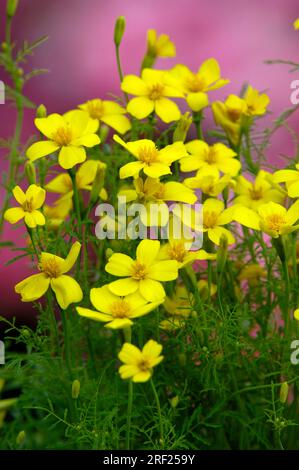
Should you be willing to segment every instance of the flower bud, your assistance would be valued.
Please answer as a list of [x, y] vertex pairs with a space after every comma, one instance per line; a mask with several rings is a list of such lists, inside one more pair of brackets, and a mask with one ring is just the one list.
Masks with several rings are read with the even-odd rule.
[[285, 403], [287, 399], [289, 390], [289, 386], [287, 382], [286, 381], [282, 383], [280, 389], [280, 401], [281, 403]]
[[105, 125], [101, 124], [101, 126], [99, 132], [99, 136], [102, 144], [104, 144], [105, 143], [109, 133], [109, 127]]
[[106, 260], [108, 261], [110, 257], [114, 254], [114, 252], [111, 248], [107, 248], [105, 252]]
[[217, 254], [217, 269], [219, 273], [223, 272], [226, 262], [227, 256], [228, 244], [228, 240], [226, 236], [227, 235], [222, 234], [220, 240], [220, 245]]
[[180, 397], [176, 396], [174, 397], [169, 400], [172, 408], [176, 408], [179, 402], [179, 398]]
[[18, 0], [7, 0], [7, 5], [6, 12], [8, 17], [13, 17], [15, 15], [18, 5]]
[[125, 31], [126, 22], [125, 21], [125, 17], [123, 16], [119, 16], [116, 21], [114, 31], [114, 42], [117, 48], [118, 47], [119, 47], [122, 40], [123, 35]]
[[16, 438], [16, 444], [19, 446], [25, 441], [26, 435], [25, 431], [23, 430], [21, 431], [20, 431]]
[[95, 178], [92, 186], [90, 198], [90, 205], [92, 205], [98, 200], [99, 196], [104, 184], [104, 179], [105, 171], [103, 166], [99, 161]]
[[36, 173], [34, 164], [30, 161], [27, 161], [25, 165], [25, 173], [29, 184], [36, 184]]
[[192, 117], [190, 117], [190, 113], [186, 112], [185, 114], [181, 116], [180, 120], [178, 122], [173, 134], [173, 142], [182, 141], [183, 143], [186, 139], [188, 131], [192, 123]]
[[39, 118], [43, 118], [47, 117], [47, 111], [46, 107], [42, 104], [36, 109], [36, 117]]
[[80, 392], [80, 381], [76, 379], [75, 379], [72, 384], [72, 398], [74, 399], [78, 399]]

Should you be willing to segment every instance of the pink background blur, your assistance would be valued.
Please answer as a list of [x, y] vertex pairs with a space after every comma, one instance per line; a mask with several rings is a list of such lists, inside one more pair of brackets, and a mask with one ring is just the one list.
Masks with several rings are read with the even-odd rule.
[[[292, 23], [299, 15], [298, 0], [103, 0], [20, 0], [20, 6], [14, 24], [13, 36], [19, 41], [24, 38], [32, 42], [44, 34], [49, 34], [49, 40], [37, 50], [28, 65], [51, 70], [47, 75], [32, 79], [25, 92], [37, 104], [44, 103], [49, 112], [63, 112], [88, 99], [96, 97], [107, 97], [107, 92], [119, 94], [119, 84], [114, 54], [113, 33], [115, 18], [123, 14], [128, 22], [121, 50], [124, 73], [138, 73], [140, 62], [145, 50], [146, 31], [149, 27], [168, 34], [177, 45], [177, 59], [159, 60], [157, 67], [166, 68], [180, 61], [195, 69], [207, 58], [214, 57], [220, 62], [223, 78], [231, 78], [231, 84], [211, 95], [212, 99], [223, 98], [230, 93], [239, 93], [242, 84], [247, 81], [260, 90], [267, 90], [271, 100], [270, 110], [274, 114], [267, 118], [268, 123], [290, 105], [290, 82], [298, 78], [298, 74], [289, 74], [289, 66], [279, 65], [264, 65], [263, 60], [271, 59], [299, 60], [299, 32], [293, 30]], [[0, 314], [19, 315], [29, 308], [20, 302], [13, 289], [14, 284], [28, 275], [28, 266], [20, 261], [4, 269], [3, 263], [16, 255], [4, 249], [1, 254], [1, 277], [0, 294], [7, 309]], [[268, 159], [280, 163], [279, 155], [293, 156], [295, 151], [289, 133], [280, 130], [268, 151]], [[7, 105], [0, 105], [1, 138], [12, 134], [15, 112]], [[0, 41], [4, 39], [5, 5], [6, 1], [2, 0], [0, 7]], [[32, 124], [33, 112], [27, 111], [24, 138], [35, 130]], [[23, 235], [21, 230], [16, 232], [6, 225], [4, 239]], [[298, 132], [297, 116], [290, 121]], [[5, 163], [1, 163], [1, 171], [6, 169]], [[6, 81], [1, 69], [0, 79]]]

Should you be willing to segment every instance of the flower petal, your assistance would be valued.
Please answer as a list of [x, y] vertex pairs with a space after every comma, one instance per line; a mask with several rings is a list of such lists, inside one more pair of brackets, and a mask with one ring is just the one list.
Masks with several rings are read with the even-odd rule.
[[84, 162], [86, 159], [86, 152], [84, 148], [83, 147], [67, 146], [63, 146], [60, 151], [59, 154], [58, 161], [60, 166], [65, 169], [69, 169], [76, 165], [76, 164]]
[[147, 86], [141, 78], [135, 75], [126, 75], [123, 80], [121, 84], [121, 89], [127, 93], [134, 95], [141, 96], [146, 95], [148, 90]]
[[178, 266], [177, 261], [173, 260], [166, 260], [164, 261], [160, 261], [152, 265], [149, 270], [149, 274], [148, 275], [150, 279], [153, 279], [159, 281], [169, 281], [177, 279], [178, 275]]
[[138, 119], [142, 119], [150, 115], [153, 111], [155, 106], [153, 101], [146, 97], [137, 97], [130, 100], [127, 106], [127, 111], [132, 115]]
[[137, 248], [136, 253], [136, 259], [147, 266], [150, 266], [155, 260], [157, 258], [160, 247], [160, 242], [157, 240], [153, 240], [145, 239], [140, 242]]
[[139, 282], [139, 290], [141, 294], [147, 301], [152, 302], [158, 302], [165, 298], [165, 292], [163, 287], [162, 284], [155, 280], [149, 279], [145, 279], [140, 281]]
[[23, 205], [24, 204], [26, 200], [26, 196], [22, 189], [21, 190], [20, 186], [15, 186], [12, 191], [13, 194], [17, 202], [21, 205]]
[[108, 285], [110, 291], [114, 294], [120, 296], [125, 296], [133, 293], [137, 291], [139, 285], [138, 281], [131, 278], [126, 278], [124, 279], [120, 279], [113, 282]]
[[72, 246], [66, 258], [63, 263], [63, 264], [61, 268], [61, 273], [63, 273], [63, 274], [69, 271], [74, 265], [79, 255], [81, 247], [81, 245], [77, 240]]
[[196, 112], [201, 111], [201, 110], [209, 105], [209, 99], [207, 94], [203, 92], [196, 92], [192, 93], [188, 93], [186, 100], [189, 106], [192, 110]]
[[26, 192], [26, 199], [29, 200], [31, 199], [32, 203], [32, 208], [35, 209], [39, 209], [43, 204], [45, 200], [46, 195], [46, 191], [42, 188], [41, 187], [34, 184], [31, 184], [28, 188]]
[[72, 303], [80, 302], [83, 298], [83, 294], [80, 286], [76, 280], [67, 275], [62, 275], [58, 277], [51, 279], [51, 286], [56, 296], [57, 301], [61, 308], [65, 309]]
[[6, 210], [4, 214], [4, 219], [11, 224], [15, 224], [25, 216], [25, 213], [23, 209], [18, 207], [14, 207], [16, 208], [11, 208]]
[[121, 350], [118, 355], [118, 358], [125, 364], [135, 364], [137, 365], [143, 358], [141, 351], [138, 348], [132, 344], [128, 343], [124, 343]]
[[101, 119], [102, 123], [103, 122], [114, 129], [121, 134], [123, 134], [127, 132], [127, 131], [131, 129], [131, 124], [129, 120], [126, 116], [118, 114], [114, 114], [116, 115], [111, 115], [103, 116]]
[[144, 168], [145, 164], [141, 162], [137, 161], [139, 162], [131, 162], [127, 164], [120, 168], [119, 175], [120, 179], [124, 179], [133, 176], [138, 176], [140, 171]]
[[26, 154], [30, 161], [34, 161], [40, 158], [48, 155], [53, 153], [57, 150], [59, 149], [59, 145], [52, 141], [40, 141], [33, 144], [27, 149]]
[[163, 122], [167, 123], [178, 120], [180, 119], [181, 113], [177, 105], [172, 101], [167, 98], [160, 98], [159, 100], [155, 101], [155, 111], [156, 113], [160, 118]]
[[107, 322], [111, 321], [112, 316], [104, 314], [100, 312], [85, 308], [80, 307], [76, 307], [76, 309], [79, 315], [83, 317], [97, 321], [103, 322]]
[[111, 315], [111, 306], [115, 301], [119, 300], [119, 297], [113, 294], [110, 290], [108, 286], [109, 285], [107, 285], [97, 288], [92, 288], [90, 292], [90, 299], [93, 306], [100, 312]]
[[120, 253], [115, 253], [109, 258], [108, 262], [105, 267], [106, 272], [107, 272], [113, 275], [121, 277], [126, 276], [131, 276], [132, 272], [132, 267], [134, 262], [132, 258], [127, 255]]
[[44, 295], [47, 290], [49, 286], [50, 280], [44, 273], [39, 273], [34, 275], [33, 275], [18, 283], [15, 287], [15, 292], [21, 295], [22, 302], [30, 302], [38, 299]]

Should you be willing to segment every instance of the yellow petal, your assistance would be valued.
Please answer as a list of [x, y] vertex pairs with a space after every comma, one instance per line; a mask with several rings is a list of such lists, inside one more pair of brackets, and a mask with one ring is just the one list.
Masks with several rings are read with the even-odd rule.
[[136, 259], [147, 266], [150, 266], [155, 260], [157, 258], [160, 247], [160, 242], [157, 240], [153, 240], [145, 239], [147, 240], [142, 240], [139, 244], [136, 251]]
[[169, 165], [175, 161], [179, 159], [188, 155], [185, 145], [181, 142], [175, 142], [175, 143], [168, 145], [159, 151], [159, 159], [160, 163], [166, 163]]
[[174, 121], [179, 120], [181, 115], [180, 111], [177, 105], [172, 101], [167, 98], [161, 98], [155, 102], [155, 111], [156, 113], [160, 118], [163, 122], [168, 123]]
[[31, 184], [28, 188], [26, 192], [26, 198], [27, 200], [31, 200], [33, 209], [39, 209], [43, 204], [45, 200], [46, 195], [46, 191], [42, 188], [34, 184]]
[[[45, 218], [43, 214], [43, 213], [38, 210], [35, 210], [31, 212], [31, 217], [33, 218], [35, 225], [45, 225]], [[25, 222], [26, 220], [26, 214], [25, 216]]]
[[119, 300], [119, 297], [113, 294], [112, 293], [107, 285], [104, 286], [99, 288], [92, 288], [90, 292], [90, 299], [92, 304], [97, 310], [106, 314], [110, 314], [111, 316], [111, 306], [115, 301]]
[[203, 62], [198, 71], [198, 74], [200, 74], [208, 85], [213, 83], [217, 81], [220, 77], [220, 68], [218, 63], [216, 59], [212, 58], [210, 58]]
[[122, 329], [130, 327], [134, 323], [128, 318], [116, 318], [114, 319], [105, 325], [106, 328], [117, 329]]
[[177, 279], [178, 275], [178, 266], [177, 261], [173, 260], [167, 260], [165, 261], [161, 261], [156, 263], [151, 266], [150, 266], [148, 275], [150, 279], [153, 279], [159, 281], [169, 281]]
[[12, 224], [15, 224], [25, 216], [25, 213], [23, 209], [18, 207], [14, 208], [11, 208], [5, 211], [4, 215], [4, 219], [8, 222]]
[[150, 98], [144, 97], [137, 97], [130, 100], [127, 106], [127, 109], [129, 113], [138, 119], [143, 119], [148, 116], [153, 112], [154, 108], [154, 102], [149, 99]]
[[202, 92], [196, 92], [192, 93], [188, 93], [186, 100], [189, 106], [192, 110], [196, 112], [200, 111], [209, 105], [209, 101], [208, 96], [206, 93]]
[[164, 200], [167, 201], [176, 201], [183, 202], [189, 204], [193, 204], [197, 201], [197, 197], [193, 191], [182, 184], [177, 182], [172, 181], [170, 182], [165, 183], [164, 190]]
[[53, 134], [60, 128], [65, 126], [65, 122], [63, 117], [56, 113], [52, 113], [54, 114], [51, 114], [45, 118], [36, 118], [34, 122], [38, 130], [43, 134], [49, 139], [52, 139]]
[[72, 190], [72, 184], [71, 177], [66, 173], [62, 173], [55, 177], [48, 183], [47, 183], [45, 187], [47, 191], [61, 194], [65, 194]]
[[123, 365], [119, 368], [119, 372], [120, 374], [122, 379], [126, 379], [130, 378], [139, 373], [140, 370], [137, 365]]
[[24, 302], [30, 302], [38, 299], [44, 295], [47, 290], [49, 286], [50, 280], [44, 273], [40, 273], [31, 276], [22, 281], [15, 286], [15, 292], [21, 295], [21, 300]]
[[123, 276], [131, 276], [133, 263], [134, 263], [133, 259], [127, 255], [120, 253], [114, 253], [109, 259], [109, 260], [105, 267], [106, 272], [107, 272], [113, 275], [122, 277]]
[[135, 365], [133, 364], [138, 364], [143, 358], [141, 351], [135, 346], [129, 343], [124, 343], [121, 350], [118, 355], [119, 359], [125, 364], [130, 364]]
[[151, 378], [152, 372], [150, 371], [142, 371], [133, 376], [132, 381], [135, 383], [143, 383], [147, 381]]
[[76, 164], [81, 163], [86, 160], [86, 152], [84, 148], [82, 147], [69, 146], [65, 146], [63, 147], [62, 147], [59, 153], [58, 161], [60, 166], [65, 169], [69, 169], [76, 165]]
[[144, 168], [145, 164], [141, 162], [131, 162], [127, 164], [120, 168], [119, 175], [120, 179], [123, 179], [134, 176], [134, 177], [138, 176], [140, 171]]
[[226, 236], [229, 245], [235, 243], [235, 239], [233, 235], [226, 228], [217, 226], [219, 227], [211, 228], [213, 229], [208, 229], [208, 236], [211, 241], [217, 245], [220, 245], [220, 241], [222, 236]]
[[80, 307], [76, 307], [76, 309], [79, 315], [86, 318], [97, 321], [106, 322], [112, 321], [111, 320], [111, 315], [107, 315], [90, 309]]
[[143, 170], [146, 175], [152, 178], [158, 178], [164, 175], [172, 173], [169, 167], [167, 164], [157, 163], [155, 162], [150, 165], [146, 166], [144, 166]]
[[59, 145], [52, 141], [40, 141], [33, 144], [27, 149], [26, 154], [30, 161], [34, 161], [40, 158], [48, 155], [53, 153], [57, 150], [59, 149]]
[[100, 144], [101, 141], [99, 137], [95, 134], [89, 134], [82, 136], [72, 141], [72, 145], [75, 146], [83, 146], [88, 147], [90, 148], [95, 146], [96, 145]]
[[142, 96], [147, 94], [147, 90], [148, 90], [146, 85], [141, 78], [135, 75], [128, 75], [126, 76], [125, 76], [121, 84], [121, 89], [126, 92], [133, 95]]
[[13, 190], [12, 191], [15, 198], [17, 202], [21, 205], [23, 205], [24, 204], [26, 200], [26, 196], [22, 189], [21, 190], [20, 186], [15, 186]]
[[163, 287], [162, 284], [155, 280], [149, 279], [144, 279], [139, 282], [139, 289], [140, 293], [147, 301], [152, 302], [158, 302], [165, 298], [165, 292]]
[[81, 247], [81, 245], [77, 240], [72, 246], [68, 254], [61, 267], [61, 273], [65, 273], [69, 271], [74, 265], [79, 255]]
[[249, 228], [251, 228], [255, 230], [260, 230], [260, 218], [256, 212], [244, 206], [241, 206], [237, 205], [234, 214], [234, 220], [243, 225]]
[[108, 285], [109, 286], [109, 290], [114, 294], [120, 296], [125, 296], [133, 293], [136, 292], [139, 286], [139, 282], [131, 278], [127, 278], [123, 279], [120, 279], [113, 282]]
[[141, 353], [149, 359], [157, 357], [161, 354], [162, 350], [162, 345], [153, 340], [149, 340], [144, 346]]
[[62, 275], [58, 277], [51, 279], [51, 286], [56, 296], [57, 301], [61, 308], [65, 309], [72, 303], [80, 302], [83, 298], [83, 294], [80, 286], [76, 280], [67, 275]]
[[111, 115], [103, 116], [101, 119], [102, 123], [103, 122], [114, 129], [121, 134], [123, 134], [127, 132], [127, 131], [131, 129], [131, 124], [128, 118], [125, 116], [118, 114], [120, 115]]
[[79, 138], [83, 136], [84, 134], [88, 133], [87, 129], [89, 122], [94, 122], [98, 128], [98, 122], [90, 118], [89, 114], [85, 111], [77, 109], [76, 110], [72, 110], [64, 114], [64, 119], [69, 125], [71, 129], [72, 135], [74, 140]]

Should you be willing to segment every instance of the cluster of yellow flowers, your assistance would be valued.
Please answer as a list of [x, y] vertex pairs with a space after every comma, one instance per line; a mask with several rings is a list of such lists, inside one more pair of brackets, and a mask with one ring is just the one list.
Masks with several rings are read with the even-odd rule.
[[[124, 330], [126, 340], [118, 356], [123, 363], [119, 370], [122, 379], [131, 378], [135, 383], [150, 380], [153, 367], [162, 362], [161, 345], [150, 339], [141, 350], [130, 343], [130, 329], [135, 319], [148, 314], [163, 304], [168, 316], [160, 324], [165, 330], [180, 328], [190, 315], [197, 315], [192, 306], [195, 294], [206, 300], [216, 293], [218, 287], [205, 279], [198, 279], [193, 264], [197, 260], [218, 261], [217, 248], [235, 244], [238, 230], [231, 225], [236, 222], [256, 231], [261, 231], [282, 242], [282, 236], [299, 229], [299, 199], [291, 204], [291, 199], [299, 198], [299, 164], [293, 169], [280, 170], [272, 174], [263, 170], [256, 171], [254, 177], [249, 177], [248, 171], [255, 168], [250, 155], [250, 145], [244, 147], [245, 163], [240, 158], [243, 142], [248, 137], [256, 118], [265, 114], [269, 103], [269, 97], [249, 85], [242, 96], [230, 95], [223, 101], [211, 101], [212, 91], [225, 86], [230, 81], [222, 78], [218, 62], [213, 58], [207, 59], [195, 72], [180, 63], [169, 70], [156, 70], [152, 68], [157, 57], [175, 57], [175, 46], [166, 35], [158, 36], [153, 29], [148, 34], [148, 42], [140, 76], [127, 74], [121, 81], [121, 88], [127, 100], [126, 104], [95, 98], [64, 114], [38, 115], [34, 122], [43, 138], [27, 149], [29, 185], [25, 193], [18, 185], [12, 191], [19, 206], [7, 209], [4, 219], [13, 224], [24, 219], [38, 259], [39, 272], [18, 283], [14, 288], [24, 302], [32, 302], [43, 296], [50, 287], [54, 291], [58, 304], [63, 310], [83, 299], [82, 285], [67, 274], [75, 264], [81, 262], [79, 256], [84, 237], [74, 241], [65, 260], [56, 254], [45, 252], [36, 244], [43, 226], [56, 230], [73, 212], [80, 229], [88, 217], [90, 209], [101, 199], [109, 201], [109, 190], [104, 188], [109, 166], [109, 156], [105, 162], [99, 159], [99, 145], [105, 140], [108, 126], [114, 130], [115, 154], [125, 153], [128, 162], [119, 166], [118, 195], [124, 196], [128, 204], [137, 201], [144, 204], [148, 214], [153, 203], [166, 205], [170, 202], [193, 205], [198, 201], [203, 204], [203, 221], [199, 229], [204, 235], [204, 249], [192, 249], [192, 239], [177, 239], [170, 234], [166, 243], [148, 238], [139, 242], [134, 258], [122, 252], [112, 253], [106, 261], [105, 272], [120, 278], [90, 290], [90, 299], [93, 309], [78, 306], [77, 311], [80, 316], [105, 323], [105, 327]], [[223, 141], [209, 144], [205, 141], [201, 127], [204, 112], [211, 105], [215, 123], [222, 128]], [[37, 160], [50, 155], [48, 165], [58, 164], [64, 171], [40, 186], [36, 180]], [[173, 141], [154, 136], [157, 116], [165, 123], [172, 123]], [[250, 279], [264, 271], [258, 264], [242, 273], [239, 279]], [[46, 191], [60, 195], [53, 206], [45, 206]], [[197, 139], [185, 142], [192, 121], [197, 129]], [[90, 197], [87, 210], [82, 210], [81, 192], [90, 191]], [[191, 293], [181, 281], [186, 273], [194, 286]], [[174, 99], [182, 99], [190, 110], [184, 115]], [[177, 281], [170, 295], [166, 295], [164, 282]], [[126, 186], [119, 186], [120, 182], [128, 178], [132, 181]], [[179, 172], [194, 174], [179, 180]], [[150, 219], [146, 216], [142, 223], [150, 229]], [[147, 138], [137, 139], [139, 133]], [[84, 245], [85, 257], [88, 249]]]

